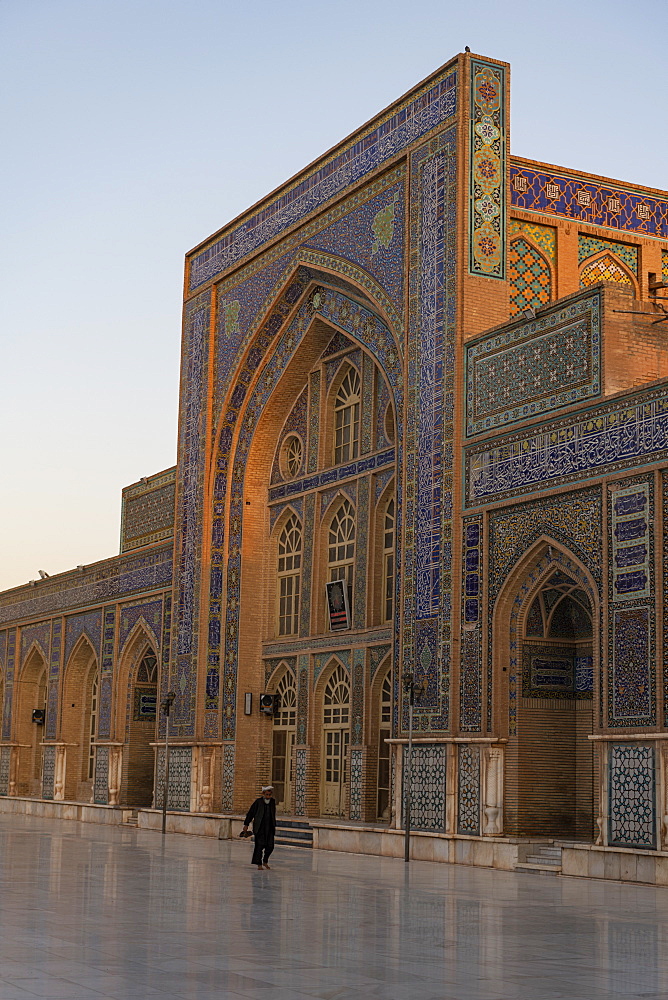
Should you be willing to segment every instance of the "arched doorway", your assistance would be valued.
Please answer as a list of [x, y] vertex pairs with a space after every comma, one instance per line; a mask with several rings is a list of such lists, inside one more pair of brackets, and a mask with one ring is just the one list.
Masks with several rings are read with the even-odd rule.
[[295, 682], [291, 673], [286, 669], [276, 688], [276, 695], [278, 699], [278, 710], [273, 719], [272, 746], [272, 763], [271, 778], [278, 812], [286, 814], [291, 814], [293, 801], [293, 778], [292, 755], [295, 737], [297, 697]]
[[66, 745], [66, 759], [64, 796], [67, 801], [91, 801], [94, 775], [94, 742], [97, 712], [97, 691], [98, 663], [94, 649], [86, 636], [82, 636], [75, 647], [67, 663], [64, 676], [60, 738]]
[[529, 597], [518, 620], [517, 738], [517, 832], [524, 835], [557, 836], [591, 840], [593, 832], [594, 757], [592, 744], [588, 737], [592, 733], [593, 660], [593, 611], [590, 597], [575, 574], [553, 565]]
[[[40, 651], [35, 647], [29, 653], [21, 672], [18, 688], [18, 703], [16, 717], [16, 739], [19, 745], [18, 769], [16, 790], [18, 795], [33, 796], [41, 796], [42, 742], [44, 738], [47, 700], [47, 665]], [[34, 710], [43, 711], [42, 722], [33, 721]]]
[[139, 657], [134, 675], [131, 679], [130, 694], [128, 738], [127, 774], [125, 801], [128, 806], [143, 807], [152, 805], [154, 777], [154, 749], [151, 745], [156, 738], [158, 666], [156, 653], [151, 646], [145, 646]]
[[322, 791], [322, 815], [345, 816], [348, 787], [348, 758], [350, 714], [350, 688], [347, 675], [343, 667], [339, 662], [332, 672], [325, 686], [323, 700], [323, 754], [321, 787]]

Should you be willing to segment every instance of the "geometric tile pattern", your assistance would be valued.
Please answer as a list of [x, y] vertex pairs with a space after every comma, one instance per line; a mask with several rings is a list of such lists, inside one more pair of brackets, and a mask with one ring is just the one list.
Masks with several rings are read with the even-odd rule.
[[606, 254], [583, 266], [580, 276], [580, 283], [582, 287], [597, 283], [601, 281], [613, 282], [633, 287], [633, 283], [626, 270], [615, 259], [611, 254]]
[[[434, 744], [419, 744], [412, 747], [411, 780], [411, 829], [443, 831], [445, 826], [446, 758], [446, 746]], [[403, 745], [403, 776], [402, 803], [405, 803], [405, 786], [408, 764], [408, 747]]]
[[2, 746], [0, 749], [0, 795], [7, 796], [9, 789], [10, 772], [12, 749], [10, 746]]
[[[190, 805], [192, 754], [192, 747], [169, 747], [169, 791], [167, 804], [168, 810], [189, 811]], [[157, 773], [155, 801], [155, 808], [161, 809], [163, 805], [165, 766], [165, 746], [158, 748]]]
[[176, 469], [172, 468], [125, 488], [122, 492], [121, 525], [121, 552], [169, 538], [173, 533]]
[[21, 629], [21, 663], [25, 662], [25, 657], [32, 644], [36, 643], [46, 661], [48, 659], [51, 622], [44, 622], [39, 624], [27, 626]]
[[363, 765], [363, 750], [359, 749], [352, 749], [350, 752], [350, 782], [349, 786], [350, 806], [349, 816], [351, 820], [362, 820], [362, 787]]
[[303, 176], [293, 186], [282, 188], [275, 202], [264, 203], [258, 214], [246, 217], [237, 226], [193, 258], [190, 263], [189, 286], [191, 290], [214, 277], [286, 230], [306, 215], [324, 204], [453, 115], [456, 109], [456, 72], [450, 65], [439, 78], [412, 95], [405, 106], [395, 107], [378, 121], [375, 128], [338, 151], [322, 165]]
[[509, 308], [510, 316], [516, 315], [528, 308], [537, 309], [551, 300], [551, 270], [545, 258], [524, 238], [516, 238], [511, 241], [509, 249], [508, 270], [508, 279], [511, 287]]
[[466, 386], [466, 433], [470, 435], [511, 423], [585, 399], [600, 395], [601, 361], [601, 305], [599, 293], [588, 293], [564, 306], [556, 306], [534, 319], [518, 321], [511, 327], [468, 343], [465, 348]]
[[482, 517], [467, 519], [464, 523], [462, 627], [460, 679], [460, 729], [464, 732], [479, 732], [482, 728], [482, 630], [480, 626], [483, 572], [481, 563], [483, 551]]
[[556, 229], [552, 227], [530, 223], [517, 219], [510, 219], [508, 223], [508, 229], [509, 239], [520, 235], [537, 247], [552, 266], [556, 266]]
[[58, 688], [60, 669], [62, 629], [63, 621], [60, 617], [52, 620], [51, 644], [49, 662], [49, 684], [47, 700], [47, 714], [45, 732], [45, 739], [55, 739], [57, 731], [57, 720]]
[[95, 770], [93, 799], [96, 804], [104, 805], [108, 804], [109, 751], [109, 748], [105, 746], [97, 746], [95, 757]]
[[296, 752], [295, 773], [295, 815], [300, 816], [305, 814], [306, 808], [306, 774], [307, 752], [306, 748], [297, 748]]
[[606, 251], [613, 254], [626, 264], [629, 269], [637, 276], [638, 272], [638, 247], [622, 244], [618, 242], [595, 237], [580, 233], [578, 237], [578, 263], [582, 263], [591, 256]]
[[469, 273], [505, 279], [506, 184], [505, 167], [505, 72], [503, 68], [472, 59], [470, 64], [471, 120], [470, 150], [469, 237]]
[[2, 729], [2, 736], [3, 740], [11, 740], [12, 709], [16, 647], [16, 629], [11, 629], [6, 632], [6, 644], [4, 686], [4, 699]]
[[668, 281], [668, 250], [663, 250], [661, 258], [662, 260], [662, 281]]
[[470, 506], [532, 491], [548, 489], [585, 478], [589, 474], [603, 475], [637, 465], [640, 458], [645, 462], [658, 461], [668, 456], [668, 389], [662, 386], [657, 389], [635, 393], [622, 402], [616, 401], [592, 408], [586, 415], [565, 418], [532, 431], [525, 430], [495, 441], [492, 447], [486, 443], [469, 447], [466, 451], [466, 504]]
[[230, 811], [233, 806], [234, 773], [235, 771], [235, 744], [225, 743], [223, 747], [222, 774], [222, 807], [223, 811]]
[[588, 180], [562, 172], [547, 173], [514, 160], [511, 164], [511, 202], [514, 207], [565, 218], [570, 222], [590, 223], [621, 231], [635, 232], [668, 239], [668, 201], [619, 187]]
[[458, 750], [458, 833], [478, 835], [480, 833], [480, 746], [460, 744]]
[[42, 748], [42, 798], [49, 800], [51, 801], [54, 797], [56, 751], [55, 746], [46, 746]]
[[631, 743], [610, 745], [609, 776], [609, 846], [655, 849], [656, 844], [655, 767], [653, 746]]

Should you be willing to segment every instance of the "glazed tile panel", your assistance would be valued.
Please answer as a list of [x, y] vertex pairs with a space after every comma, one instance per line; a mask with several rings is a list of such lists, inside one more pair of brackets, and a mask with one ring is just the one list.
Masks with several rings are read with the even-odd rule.
[[636, 598], [648, 598], [650, 594], [650, 525], [649, 521], [650, 501], [650, 485], [645, 483], [616, 490], [611, 501], [612, 543], [612, 601], [618, 602]]
[[550, 173], [517, 162], [510, 165], [512, 207], [568, 218], [574, 221], [663, 238], [668, 237], [668, 201], [639, 192], [558, 171]]
[[520, 322], [503, 332], [467, 345], [465, 357], [466, 371], [466, 432], [468, 436], [530, 418], [535, 415], [601, 395], [601, 310], [600, 295], [595, 293], [570, 303], [564, 308], [552, 310], [534, 320]]
[[369, 130], [263, 208], [192, 259], [190, 269], [190, 290], [194, 289], [214, 277], [286, 230], [380, 166], [454, 115], [457, 102], [457, 73], [449, 66], [441, 78], [431, 83], [404, 105], [384, 118], [376, 127]]
[[471, 59], [470, 70], [471, 106], [469, 224], [469, 273], [504, 280], [506, 256], [505, 83], [505, 72], [503, 67]]
[[570, 417], [544, 426], [539, 430], [522, 432], [502, 439], [492, 448], [485, 444], [468, 447], [465, 454], [466, 504], [472, 506], [550, 488], [646, 463], [659, 461], [668, 457], [668, 390], [663, 386], [650, 392], [634, 394], [625, 405], [616, 402], [588, 410], [585, 416]]
[[[413, 747], [412, 753], [411, 782], [411, 827], [415, 829], [442, 831], [445, 826], [446, 760], [446, 745], [419, 744]], [[408, 749], [404, 745], [403, 766], [404, 785], [408, 766]], [[405, 787], [402, 791], [402, 801], [405, 802]]]
[[655, 775], [654, 749], [650, 744], [611, 744], [609, 764], [609, 846], [652, 849], [656, 847]]

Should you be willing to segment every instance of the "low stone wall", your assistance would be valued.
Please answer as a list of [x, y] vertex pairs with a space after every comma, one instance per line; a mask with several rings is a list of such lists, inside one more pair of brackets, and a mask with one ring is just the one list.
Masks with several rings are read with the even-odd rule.
[[[237, 836], [242, 828], [242, 818], [236, 817], [223, 816], [216, 814], [199, 814], [167, 811], [166, 820], [166, 832], [208, 837], [222, 840]], [[138, 827], [141, 829], [162, 831], [162, 810], [143, 809], [138, 812]]]
[[131, 813], [130, 809], [100, 805], [19, 797], [0, 797], [0, 814], [17, 814], [101, 824], [121, 825]]
[[[411, 836], [411, 859], [493, 868], [512, 871], [516, 865], [522, 863], [535, 847], [532, 843], [504, 838], [489, 838], [456, 836], [420, 831], [414, 831]], [[310, 820], [314, 833], [313, 845], [316, 849], [404, 858], [404, 831], [385, 827], [373, 828], [322, 823], [317, 820]]]
[[656, 851], [614, 848], [591, 845], [562, 845], [562, 875], [643, 883], [654, 885], [668, 885], [668, 854]]

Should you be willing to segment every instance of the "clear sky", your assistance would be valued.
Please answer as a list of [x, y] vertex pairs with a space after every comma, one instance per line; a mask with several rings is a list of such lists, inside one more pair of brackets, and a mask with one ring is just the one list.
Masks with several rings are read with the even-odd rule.
[[512, 63], [512, 153], [668, 189], [668, 132], [665, 128], [667, 0], [647, 0], [640, 7], [614, 0], [455, 3], [448, 0], [302, 2], [206, 0], [0, 0], [1, 224], [0, 589], [23, 584], [43, 570], [53, 574], [118, 552], [121, 487], [175, 463], [183, 254], [465, 48]]

